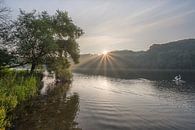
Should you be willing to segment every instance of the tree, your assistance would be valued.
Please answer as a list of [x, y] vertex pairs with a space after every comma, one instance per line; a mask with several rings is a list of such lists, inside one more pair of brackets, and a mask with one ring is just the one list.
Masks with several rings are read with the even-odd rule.
[[1, 0], [0, 1], [0, 21], [1, 25], [2, 23], [6, 24], [8, 17], [9, 17], [10, 9], [6, 7], [3, 5], [3, 1]]
[[4, 40], [6, 37], [8, 29], [8, 27], [9, 19], [8, 21], [9, 16], [8, 18], [10, 11], [11, 10], [3, 5], [3, 1], [1, 0], [0, 1], [0, 69], [5, 66], [12, 63], [14, 59], [13, 55], [10, 54], [7, 49], [3, 44], [5, 42]]
[[68, 13], [66, 12], [62, 12], [58, 10], [54, 16], [53, 17], [52, 24], [53, 22], [54, 32], [56, 37], [56, 41], [59, 47], [58, 53], [59, 51], [59, 56], [63, 57], [61, 56], [68, 57], [66, 56], [70, 55], [74, 62], [77, 63], [78, 63], [79, 55], [79, 47], [76, 41], [76, 39], [80, 37], [83, 33], [82, 29], [81, 29], [74, 24], [70, 17], [68, 17]]
[[11, 45], [13, 49], [12, 52], [17, 58], [17, 63], [22, 65], [27, 64], [31, 64], [31, 72], [32, 74], [37, 65], [42, 64], [48, 63], [45, 59], [50, 59], [58, 57], [63, 57], [64, 60], [67, 60], [68, 55], [69, 57], [70, 55], [77, 64], [79, 56], [79, 47], [76, 41], [76, 39], [80, 37], [83, 33], [83, 31], [73, 23], [71, 19], [66, 12], [57, 11], [55, 15], [51, 16], [45, 11], [38, 14], [35, 10], [27, 14], [25, 11], [20, 10], [20, 14], [17, 20], [12, 24], [11, 35], [9, 36], [7, 44]]
[[15, 47], [15, 55], [17, 55], [19, 64], [20, 63], [27, 64], [31, 64], [31, 72], [32, 74], [34, 70], [37, 65], [43, 63], [44, 61], [45, 56], [49, 54], [53, 51], [54, 51], [56, 47], [54, 43], [53, 35], [53, 32], [51, 28], [50, 19], [49, 15], [45, 12], [43, 12], [39, 15], [36, 15], [36, 11], [35, 11], [28, 13], [23, 12], [21, 9], [19, 18], [13, 24], [12, 39], [12, 43]]
[[72, 22], [71, 18], [69, 18], [67, 12], [62, 12], [58, 10], [54, 16], [52, 18], [52, 24], [54, 29], [54, 33], [56, 41], [56, 43], [58, 47], [57, 54], [57, 58], [55, 54], [54, 57], [50, 57], [50, 60], [48, 60], [48, 67], [54, 70], [55, 71], [57, 76], [62, 82], [68, 80], [66, 79], [70, 79], [72, 75], [71, 74], [68, 68], [70, 67], [70, 63], [68, 60], [69, 57], [71, 57], [75, 64], [79, 62], [79, 52], [80, 54], [79, 46], [76, 41], [76, 39], [80, 37], [83, 33], [83, 31]]

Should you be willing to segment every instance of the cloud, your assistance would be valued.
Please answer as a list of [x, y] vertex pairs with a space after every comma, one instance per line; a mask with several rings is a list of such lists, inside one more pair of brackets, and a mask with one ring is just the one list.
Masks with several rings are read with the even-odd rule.
[[144, 50], [148, 48], [152, 43], [157, 42], [159, 43], [171, 41], [195, 36], [195, 23], [191, 21], [195, 21], [195, 1], [193, 0], [184, 1], [172, 0], [151, 0], [147, 1], [139, 0], [136, 1], [132, 0], [93, 0], [35, 0], [31, 1], [21, 0], [6, 0], [7, 5], [14, 9], [13, 13], [17, 14], [18, 8], [22, 8], [28, 10], [36, 9], [40, 11], [47, 10], [52, 14], [57, 9], [63, 10], [67, 10], [75, 23], [83, 29], [86, 34], [80, 39], [78, 41], [80, 45], [82, 53], [94, 52], [98, 52], [106, 48], [107, 50], [121, 49]]

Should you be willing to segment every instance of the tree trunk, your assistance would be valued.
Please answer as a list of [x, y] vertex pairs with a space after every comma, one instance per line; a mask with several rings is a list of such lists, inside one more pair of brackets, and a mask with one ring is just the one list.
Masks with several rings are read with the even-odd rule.
[[30, 73], [30, 75], [32, 75], [35, 69], [36, 65], [35, 63], [32, 63]]

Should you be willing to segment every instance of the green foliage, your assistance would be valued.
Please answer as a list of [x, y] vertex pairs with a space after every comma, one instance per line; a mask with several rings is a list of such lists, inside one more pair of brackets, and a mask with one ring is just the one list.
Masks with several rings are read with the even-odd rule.
[[78, 63], [79, 56], [80, 50], [79, 51], [79, 46], [76, 41], [76, 39], [83, 35], [83, 33], [82, 29], [76, 26], [73, 22], [69, 16], [68, 18], [68, 13], [66, 12], [62, 12], [58, 10], [54, 16], [53, 17], [52, 21], [55, 34], [56, 38], [56, 42], [58, 46], [58, 54], [59, 56], [63, 56], [67, 58], [67, 57], [69, 54], [75, 63]]
[[59, 48], [58, 50], [59, 54], [57, 54], [61, 57], [66, 57], [67, 59], [68, 55], [71, 55], [69, 56], [73, 59], [74, 63], [79, 63], [79, 56], [80, 58], [79, 52], [80, 54], [79, 46], [74, 39], [69, 39], [67, 40], [58, 40], [57, 43]]
[[68, 81], [72, 79], [72, 74], [69, 68], [70, 66], [70, 64], [68, 60], [66, 59], [68, 58], [60, 57], [54, 57], [56, 58], [47, 59], [47, 62], [48, 66], [47, 66], [50, 72], [51, 71], [55, 71], [56, 75], [56, 77], [58, 80], [59, 78], [61, 82], [63, 82]]
[[24, 71], [19, 71], [17, 72], [13, 71], [8, 70], [1, 72], [0, 78], [1, 76], [0, 83], [0, 128], [7, 127], [5, 126], [10, 126], [13, 118], [12, 115], [13, 110], [15, 109], [17, 105], [26, 100], [37, 94], [38, 84], [39, 83], [38, 80], [40, 80], [36, 77], [35, 76], [27, 77], [26, 76]]
[[9, 53], [8, 52], [6, 48], [3, 44], [4, 42], [4, 38], [5, 40], [8, 34], [7, 32], [8, 30], [9, 17], [10, 9], [4, 6], [4, 2], [1, 0], [0, 1], [0, 69], [1, 69], [5, 66], [12, 63], [13, 61], [13, 56]]
[[4, 1], [2, 0], [0, 0], [0, 27], [2, 24], [6, 24], [6, 22], [7, 22], [9, 17], [10, 9], [5, 6], [4, 5]]
[[2, 49], [0, 47], [0, 68], [9, 64], [13, 62], [14, 61], [14, 57], [10, 54], [6, 51], [8, 50]]
[[30, 63], [33, 65], [34, 69], [36, 65], [37, 65], [44, 62], [44, 60], [45, 56], [49, 54], [54, 51], [55, 51], [56, 45], [54, 41], [53, 34], [53, 32], [51, 28], [50, 17], [46, 12], [42, 12], [40, 15], [35, 13], [37, 12], [35, 11], [29, 13], [25, 13], [25, 12], [21, 10], [18, 19], [14, 22], [12, 26], [13, 26], [11, 33], [10, 39], [13, 39], [10, 43], [12, 46], [16, 48], [13, 53], [17, 54], [19, 63]]
[[73, 23], [67, 12], [57, 11], [55, 15], [50, 15], [45, 11], [38, 13], [34, 11], [27, 13], [24, 11], [20, 10], [20, 14], [17, 20], [10, 26], [9, 33], [7, 33], [8, 37], [5, 44], [15, 48], [15, 49], [11, 50], [14, 55], [17, 56], [17, 64], [32, 64], [31, 71], [32, 73], [37, 65], [46, 63], [46, 59], [49, 58], [64, 57], [66, 62], [68, 55], [72, 58], [75, 63], [78, 63], [79, 55], [79, 47], [76, 41], [76, 39], [80, 37], [83, 33], [83, 31]]
[[5, 118], [6, 120], [6, 112], [4, 108], [0, 108], [0, 126], [3, 127], [7, 124]]

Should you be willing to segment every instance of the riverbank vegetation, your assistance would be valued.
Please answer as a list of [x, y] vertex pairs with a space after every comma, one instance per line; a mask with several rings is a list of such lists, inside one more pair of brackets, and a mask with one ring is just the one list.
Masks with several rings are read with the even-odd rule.
[[[10, 58], [4, 59], [3, 64], [1, 64], [0, 68], [7, 68], [24, 65], [30, 65], [31, 67], [30, 73], [32, 74], [38, 65], [44, 64], [52, 66], [51, 64], [60, 65], [62, 62], [65, 67], [69, 68], [69, 62], [66, 58], [70, 57], [73, 59], [74, 63], [78, 63], [79, 55], [79, 47], [76, 41], [76, 39], [80, 37], [83, 33], [83, 31], [73, 23], [71, 19], [68, 15], [67, 12], [63, 12], [58, 10], [54, 15], [49, 15], [46, 11], [40, 12], [33, 11], [28, 13], [20, 9], [20, 14], [18, 18], [13, 22], [8, 25], [6, 25], [3, 31], [2, 41], [2, 47], [1, 52], [6, 55], [10, 55]], [[15, 49], [9, 49], [13, 47]], [[55, 72], [56, 65], [54, 69]], [[58, 64], [55, 63], [58, 62]]]
[[[57, 10], [54, 15], [50, 15], [47, 11], [39, 12], [35, 10], [28, 12], [21, 9], [19, 14], [17, 18], [13, 19], [7, 17], [12, 12], [6, 7], [2, 6], [2, 2], [0, 1], [0, 56], [0, 128], [10, 127], [14, 118], [13, 113], [14, 109], [23, 102], [38, 94], [38, 90], [40, 86], [41, 77], [40, 73], [42, 69], [39, 69], [39, 74], [35, 73], [39, 66], [45, 66], [50, 71], [54, 71], [58, 80], [58, 81], [65, 82], [72, 78], [72, 74], [70, 70], [70, 59], [75, 63], [79, 63], [79, 46], [76, 41], [79, 37], [83, 35], [83, 30], [79, 27], [74, 24], [72, 20], [68, 15], [66, 11]], [[19, 71], [10, 70], [10, 68], [14, 68], [17, 67], [23, 67], [23, 71]], [[30, 67], [30, 72], [25, 71]]]
[[39, 85], [40, 87], [40, 76], [36, 75], [38, 74], [31, 75], [33, 76], [28, 76], [28, 73], [25, 71], [3, 70], [5, 71], [0, 71], [0, 128], [11, 127], [13, 119], [14, 119], [13, 114], [14, 111], [16, 107], [22, 103], [24, 101], [29, 99], [33, 96], [37, 95], [38, 87]]

